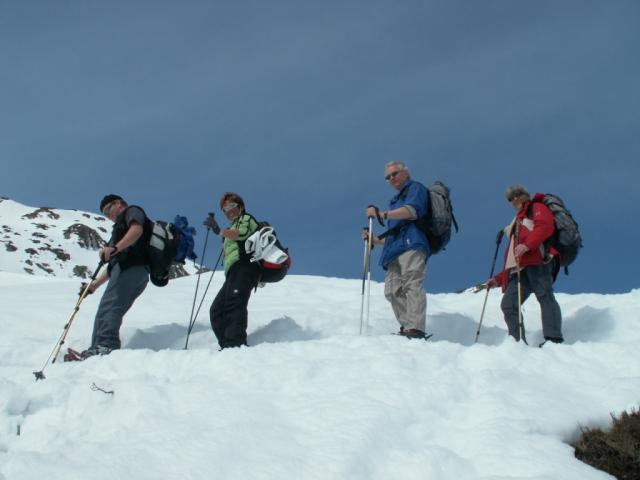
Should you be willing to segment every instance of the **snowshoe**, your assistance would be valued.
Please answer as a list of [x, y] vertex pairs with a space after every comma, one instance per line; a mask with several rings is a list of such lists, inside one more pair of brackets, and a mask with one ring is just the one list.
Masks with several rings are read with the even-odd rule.
[[102, 346], [96, 346], [80, 352], [68, 347], [67, 355], [66, 353], [63, 358], [65, 362], [74, 361], [83, 361], [93, 356], [100, 355], [100, 356], [107, 355], [114, 349]]
[[395, 334], [398, 335], [403, 336], [409, 339], [422, 339], [427, 340], [432, 337], [433, 334], [428, 334], [420, 330], [416, 329], [404, 329], [404, 327], [401, 327], [400, 331]]

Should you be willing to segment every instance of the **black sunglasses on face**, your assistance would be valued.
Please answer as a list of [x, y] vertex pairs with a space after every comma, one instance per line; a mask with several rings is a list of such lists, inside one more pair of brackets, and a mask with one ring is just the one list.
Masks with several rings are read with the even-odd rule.
[[390, 173], [384, 177], [386, 181], [388, 181], [392, 178], [395, 178], [401, 171], [402, 170], [398, 170]]
[[103, 208], [102, 212], [104, 216], [108, 217], [110, 212], [113, 207], [115, 203], [116, 202], [112, 202], [108, 204]]

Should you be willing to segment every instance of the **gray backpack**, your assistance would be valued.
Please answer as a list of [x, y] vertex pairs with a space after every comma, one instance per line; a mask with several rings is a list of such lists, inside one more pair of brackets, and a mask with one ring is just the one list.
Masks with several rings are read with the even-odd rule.
[[428, 214], [416, 220], [416, 226], [426, 234], [432, 255], [436, 254], [445, 249], [451, 237], [452, 223], [455, 227], [457, 233], [459, 228], [453, 212], [450, 196], [450, 189], [440, 181], [437, 181], [427, 188], [429, 196]]
[[553, 235], [545, 243], [554, 247], [560, 253], [560, 266], [565, 267], [565, 273], [568, 273], [568, 266], [573, 263], [582, 247], [582, 240], [577, 223], [561, 199], [557, 196], [553, 194], [545, 194], [541, 201], [545, 205], [550, 209], [554, 217], [555, 231]]

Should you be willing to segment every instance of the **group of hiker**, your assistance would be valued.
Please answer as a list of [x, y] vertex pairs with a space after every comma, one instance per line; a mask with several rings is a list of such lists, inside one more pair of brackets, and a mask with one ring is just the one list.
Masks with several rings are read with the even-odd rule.
[[[429, 216], [429, 188], [412, 179], [408, 168], [402, 161], [391, 161], [385, 167], [384, 178], [396, 192], [385, 211], [370, 205], [365, 211], [366, 217], [387, 221], [388, 231], [377, 237], [366, 229], [361, 237], [370, 247], [382, 246], [380, 265], [386, 271], [384, 293], [400, 326], [398, 334], [410, 338], [426, 338], [426, 293], [424, 287], [426, 268], [434, 247], [418, 220]], [[503, 231], [509, 242], [506, 248], [504, 270], [481, 284], [481, 288], [501, 287], [504, 293], [501, 304], [508, 333], [516, 340], [524, 339], [521, 317], [521, 305], [533, 292], [541, 306], [544, 340], [558, 343], [563, 342], [561, 312], [553, 291], [553, 283], [560, 266], [560, 252], [547, 242], [555, 232], [553, 213], [537, 193], [532, 197], [522, 185], [514, 185], [506, 189], [506, 199], [515, 210], [515, 217]], [[119, 332], [124, 316], [146, 287], [149, 280], [149, 242], [153, 225], [141, 207], [129, 205], [120, 195], [109, 194], [100, 201], [100, 212], [114, 223], [111, 238], [98, 254], [107, 267], [99, 276], [82, 285], [81, 295], [91, 294], [107, 283], [96, 314], [90, 347], [81, 352], [67, 353], [65, 360], [83, 360], [92, 356], [107, 354], [121, 346]], [[221, 228], [211, 213], [203, 223], [209, 230], [223, 239], [223, 259], [225, 280], [210, 308], [210, 323], [221, 349], [247, 345], [248, 303], [252, 292], [260, 281], [262, 268], [245, 248], [245, 242], [261, 228], [260, 223], [246, 211], [242, 196], [229, 191], [220, 198], [220, 208], [229, 222], [228, 228]]]

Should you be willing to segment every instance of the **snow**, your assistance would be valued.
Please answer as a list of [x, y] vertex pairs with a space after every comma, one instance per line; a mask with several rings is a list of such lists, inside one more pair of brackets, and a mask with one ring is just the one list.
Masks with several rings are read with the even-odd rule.
[[26, 271], [35, 275], [73, 277], [78, 276], [74, 271], [74, 267], [85, 266], [91, 275], [97, 264], [97, 245], [78, 247], [82, 241], [76, 233], [65, 232], [74, 225], [82, 225], [93, 231], [95, 235], [105, 241], [109, 238], [112, 225], [104, 216], [76, 210], [30, 207], [9, 199], [0, 199], [0, 269], [7, 272], [22, 273]]
[[[32, 372], [41, 369], [73, 310], [80, 281], [0, 272], [0, 479], [207, 479], [603, 479], [611, 477], [576, 460], [567, 442], [576, 438], [582, 426], [608, 426], [611, 413], [633, 408], [640, 399], [640, 357], [636, 354], [640, 335], [640, 289], [619, 295], [557, 295], [565, 320], [566, 343], [535, 348], [541, 340], [539, 310], [534, 298], [524, 305], [530, 347], [508, 339], [499, 308], [500, 292], [491, 292], [478, 344], [473, 344], [484, 293], [428, 295], [428, 330], [435, 335], [429, 342], [388, 335], [398, 329], [380, 283], [371, 284], [371, 317], [366, 335], [359, 335], [361, 281], [291, 275], [280, 283], [258, 290], [250, 299], [249, 348], [218, 351], [208, 320], [208, 308], [222, 281], [223, 273], [217, 271], [187, 349], [183, 350], [197, 277], [175, 279], [165, 288], [148, 287], [125, 318], [121, 334], [124, 349], [81, 363], [63, 363], [61, 359], [45, 367], [46, 380], [36, 382]], [[66, 347], [87, 348], [99, 294], [86, 298], [72, 324]], [[199, 285], [201, 293], [211, 274], [204, 274]], [[92, 384], [114, 394], [91, 389]]]

